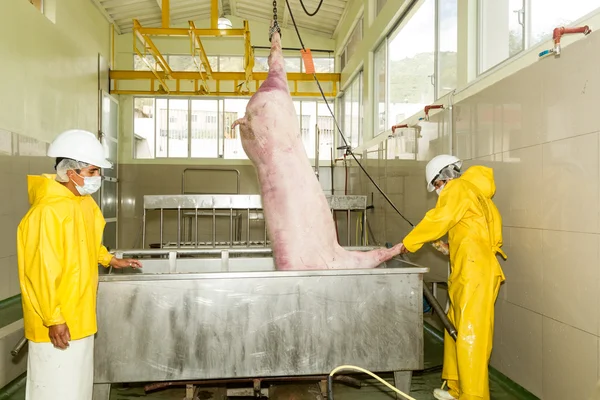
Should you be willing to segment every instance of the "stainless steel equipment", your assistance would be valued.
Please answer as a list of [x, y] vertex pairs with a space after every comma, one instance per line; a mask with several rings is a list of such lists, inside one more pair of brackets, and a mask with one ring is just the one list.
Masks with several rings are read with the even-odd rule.
[[[262, 201], [260, 195], [187, 195], [144, 195], [143, 233], [142, 247], [146, 248], [147, 236], [147, 221], [150, 210], [159, 212], [160, 235], [158, 248], [201, 248], [225, 246], [230, 247], [268, 247], [270, 244], [262, 210]], [[332, 213], [341, 211], [346, 213], [347, 228], [347, 235], [346, 244], [352, 245], [352, 213], [358, 212], [362, 221], [362, 227], [366, 226], [366, 214], [367, 200], [366, 196], [352, 195], [325, 195]], [[165, 215], [167, 211], [176, 212], [176, 238], [165, 238]], [[199, 220], [209, 218], [212, 232], [210, 240], [203, 241], [199, 240]], [[228, 240], [219, 241], [217, 237], [217, 218], [229, 220], [229, 231]], [[253, 222], [260, 222], [262, 225], [260, 237], [251, 238], [251, 227]], [[366, 245], [366, 228], [361, 235], [360, 243], [353, 243], [357, 245]], [[242, 235], [243, 226], [246, 232]]]
[[266, 248], [244, 249], [184, 249], [130, 250], [119, 252], [119, 256], [140, 258], [144, 266], [143, 271], [124, 270], [112, 271], [100, 276], [98, 296], [98, 332], [95, 344], [94, 400], [109, 399], [111, 384], [129, 382], [155, 382], [268, 377], [324, 376], [341, 364], [354, 364], [376, 372], [394, 371], [397, 385], [403, 391], [409, 391], [412, 371], [423, 368], [422, 279], [428, 269], [400, 260], [391, 260], [380, 268], [365, 270], [328, 270], [274, 271], [271, 250]]

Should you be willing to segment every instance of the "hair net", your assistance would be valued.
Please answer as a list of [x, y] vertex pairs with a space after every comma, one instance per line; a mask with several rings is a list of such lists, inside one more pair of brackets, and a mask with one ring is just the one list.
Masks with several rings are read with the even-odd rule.
[[451, 165], [444, 167], [435, 178], [434, 178], [432, 183], [436, 181], [447, 181], [447, 180], [459, 178], [461, 175], [460, 168], [455, 164], [451, 164]]
[[65, 158], [59, 161], [55, 167], [57, 173], [56, 176], [56, 180], [59, 182], [63, 182], [65, 183], [69, 181], [69, 179], [67, 175], [67, 171], [72, 170], [80, 170], [90, 165], [89, 164], [71, 159]]

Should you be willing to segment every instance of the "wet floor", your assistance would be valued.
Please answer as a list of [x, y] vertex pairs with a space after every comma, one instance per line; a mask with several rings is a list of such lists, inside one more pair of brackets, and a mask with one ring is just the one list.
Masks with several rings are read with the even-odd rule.
[[[425, 371], [415, 373], [413, 377], [410, 395], [417, 400], [429, 400], [433, 399], [432, 393], [433, 389], [441, 386], [441, 366], [443, 350], [443, 345], [439, 340], [436, 332], [427, 329], [424, 336], [425, 342]], [[372, 378], [362, 380], [362, 388], [354, 388], [341, 384], [334, 384], [334, 400], [386, 400], [395, 398], [395, 394], [381, 383]], [[111, 400], [180, 400], [185, 398], [185, 388], [174, 388], [148, 393], [144, 393], [144, 389], [142, 385], [126, 387], [114, 387], [111, 393]], [[527, 400], [536, 398], [516, 387], [510, 382], [492, 373], [490, 379], [491, 396], [492, 400]], [[277, 399], [313, 400], [321, 400], [317, 384], [306, 384], [303, 389], [296, 387], [277, 387], [277, 391], [284, 396], [278, 396]], [[222, 400], [220, 396], [209, 388], [200, 388], [197, 400]], [[25, 400], [25, 388], [21, 387], [8, 397], [0, 395], [0, 398], [8, 400]], [[390, 373], [380, 376], [393, 385], [393, 379]], [[234, 397], [241, 400], [241, 397]]]

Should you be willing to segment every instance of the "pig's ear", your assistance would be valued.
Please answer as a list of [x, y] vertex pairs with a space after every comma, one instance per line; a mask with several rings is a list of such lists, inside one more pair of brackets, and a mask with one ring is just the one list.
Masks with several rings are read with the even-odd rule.
[[233, 122], [232, 126], [231, 124], [231, 129], [235, 129], [236, 126], [241, 125], [245, 125], [247, 121], [245, 116], [241, 118], [240, 118]]

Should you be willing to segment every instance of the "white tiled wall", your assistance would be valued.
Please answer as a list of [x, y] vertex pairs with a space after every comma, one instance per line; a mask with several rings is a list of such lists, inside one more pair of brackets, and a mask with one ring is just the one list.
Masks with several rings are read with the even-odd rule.
[[[590, 399], [600, 376], [600, 114], [600, 75], [597, 68], [600, 63], [600, 33], [594, 33], [568, 47], [559, 58], [549, 57], [499, 82], [437, 114], [424, 126], [419, 144], [418, 162], [401, 162], [380, 157], [376, 169], [370, 161], [370, 168], [402, 211], [417, 223], [436, 198], [425, 192], [424, 165], [432, 156], [448, 151], [446, 136], [438, 137], [439, 133], [448, 131], [448, 114], [452, 112], [454, 123], [454, 154], [465, 160], [465, 165], [482, 164], [494, 168], [497, 190], [494, 199], [503, 217], [504, 248], [509, 260], [501, 262], [507, 278], [497, 301], [495, 336], [492, 365], [543, 400]], [[376, 230], [384, 241], [399, 241], [411, 227], [392, 217], [393, 211], [376, 195], [376, 208], [372, 219], [378, 223]], [[445, 273], [444, 260], [428, 249], [416, 254], [415, 260], [427, 266], [438, 276]], [[400, 172], [404, 174], [402, 192], [393, 192]], [[362, 193], [374, 190], [362, 179]]]
[[53, 169], [52, 159], [46, 157], [47, 144], [33, 139], [27, 138], [17, 134], [0, 130], [0, 142], [11, 144], [0, 148], [0, 182], [2, 186], [0, 193], [0, 231], [0, 300], [20, 294], [17, 265], [16, 233], [18, 224], [29, 208], [29, 203], [27, 191], [27, 174], [51, 173]]
[[[600, 225], [600, 114], [592, 107], [600, 98], [600, 79], [593, 60], [599, 55], [589, 53], [600, 44], [600, 36], [596, 34], [574, 45], [558, 59], [548, 58], [502, 81], [457, 105], [462, 114], [476, 114], [469, 128], [462, 127], [461, 135], [471, 139], [472, 149], [459, 149], [458, 156], [473, 160], [467, 164], [483, 163], [494, 168], [497, 186], [496, 202], [503, 216], [505, 245], [508, 260], [502, 264], [507, 278], [503, 292], [497, 303], [498, 318], [492, 364], [502, 372], [544, 400], [568, 398], [589, 399], [599, 377], [598, 348], [600, 337]], [[494, 144], [488, 146], [491, 130]], [[488, 113], [480, 112], [482, 102]]]

